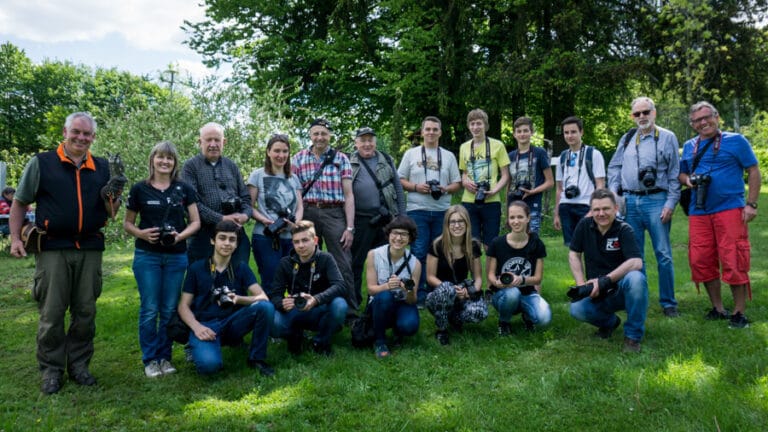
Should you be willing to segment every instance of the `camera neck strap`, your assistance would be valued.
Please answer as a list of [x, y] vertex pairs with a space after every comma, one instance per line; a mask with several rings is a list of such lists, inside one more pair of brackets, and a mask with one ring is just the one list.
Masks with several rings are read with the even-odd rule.
[[[296, 278], [300, 267], [300, 261], [295, 261], [293, 266], [292, 273], [292, 277], [290, 293], [291, 295], [298, 294], [302, 291], [296, 292], [295, 287]], [[312, 284], [314, 277], [316, 269], [316, 260], [313, 256], [310, 268], [309, 280], [307, 288], [307, 292], [311, 294]]]
[[[425, 177], [425, 183], [428, 182], [428, 178], [427, 161], [426, 149], [423, 144], [421, 149], [422, 157], [422, 161]], [[440, 178], [440, 173], [442, 165], [442, 155], [440, 146], [438, 145], [436, 149], [437, 151], [437, 160], [438, 182]]]
[[[577, 161], [578, 166], [576, 182], [575, 184], [578, 186], [585, 155], [587, 151], [587, 146], [583, 145], [578, 152], [578, 163]], [[573, 151], [569, 150], [568, 157], [565, 165], [570, 167], [570, 161], [576, 159], [576, 155]], [[564, 184], [567, 184], [567, 176]]]
[[[359, 162], [364, 168], [367, 172], [374, 182], [378, 190], [379, 194], [380, 202], [382, 205], [386, 205], [386, 201], [383, 194], [383, 188], [394, 182], [393, 181], [392, 177], [383, 184], [381, 183], [378, 178], [368, 164], [363, 158], [359, 158]], [[381, 153], [384, 158], [388, 161], [387, 156], [383, 153]], [[393, 170], [393, 176], [396, 171]]]
[[710, 141], [705, 144], [700, 153], [698, 151], [699, 146], [701, 139], [699, 136], [694, 144], [693, 153], [694, 157], [690, 173], [695, 175], [695, 171], [703, 156], [712, 144], [714, 143], [714, 151], [716, 156], [719, 149], [721, 140], [721, 134], [719, 131], [716, 136]]
[[307, 193], [312, 187], [316, 181], [320, 178], [325, 167], [331, 164], [334, 159], [336, 155], [336, 150], [332, 147], [328, 152], [324, 154], [323, 160], [319, 167], [315, 171], [311, 179], [302, 190], [302, 197], [306, 197]]
[[[407, 268], [408, 270], [409, 278], [411, 275], [411, 269], [409, 263], [411, 256], [410, 252], [406, 251], [403, 256], [404, 260], [402, 264], [397, 268], [397, 270], [392, 272], [393, 275], [399, 276], [402, 271]], [[390, 270], [394, 269], [391, 258], [390, 248], [391, 247], [387, 246], [387, 254], [388, 262]]]
[[[636, 134], [635, 144], [637, 167], [639, 173], [642, 169], [639, 154], [639, 147], [641, 138], [640, 137], [640, 131], [638, 130]], [[654, 127], [654, 147], [655, 167], [658, 167], [658, 148], [659, 132], [658, 128]]]
[[[491, 177], [491, 163], [490, 140], [486, 135], [485, 140], [485, 156], [487, 171], [487, 181], [490, 181]], [[478, 183], [477, 172], [475, 166], [476, 159], [474, 149], [475, 145], [473, 140], [470, 146], [470, 162], [472, 166], [474, 181]]]
[[[530, 144], [527, 154], [527, 162], [528, 168], [527, 175], [529, 182], [533, 183], [533, 164], [534, 154], [536, 147]], [[515, 168], [515, 175], [517, 176], [519, 172], [519, 162], [521, 153], [520, 153], [519, 148], [516, 153]]]

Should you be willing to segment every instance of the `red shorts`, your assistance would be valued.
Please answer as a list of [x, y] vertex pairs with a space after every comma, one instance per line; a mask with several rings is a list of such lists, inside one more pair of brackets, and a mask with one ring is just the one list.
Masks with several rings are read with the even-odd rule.
[[694, 282], [705, 282], [720, 279], [720, 268], [722, 267], [722, 281], [731, 285], [749, 284], [748, 274], [750, 267], [750, 246], [747, 225], [742, 219], [742, 208], [737, 208], [709, 215], [689, 216], [689, 263], [691, 270], [691, 275]]

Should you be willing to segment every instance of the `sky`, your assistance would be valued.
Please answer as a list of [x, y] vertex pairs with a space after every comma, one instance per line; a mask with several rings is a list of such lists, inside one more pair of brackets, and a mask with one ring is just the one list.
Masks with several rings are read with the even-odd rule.
[[0, 43], [10, 42], [25, 52], [34, 63], [41, 63], [44, 59], [74, 62], [92, 67], [113, 68], [156, 79], [173, 64], [174, 68], [197, 79], [210, 75], [227, 76], [230, 69], [226, 68], [218, 71], [206, 68], [202, 63], [202, 57], [181, 42], [187, 37], [181, 27], [184, 21], [198, 22], [204, 18], [204, 7], [199, 5], [201, 0], [0, 0]]

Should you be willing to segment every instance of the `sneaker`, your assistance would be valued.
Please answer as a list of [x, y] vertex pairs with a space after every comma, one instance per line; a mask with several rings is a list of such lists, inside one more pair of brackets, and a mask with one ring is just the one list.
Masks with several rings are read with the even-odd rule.
[[507, 336], [511, 334], [511, 326], [509, 322], [500, 322], [498, 328], [498, 335], [501, 336]]
[[525, 328], [525, 330], [529, 332], [534, 332], [535, 330], [535, 325], [533, 321], [525, 314], [524, 315], [523, 313], [522, 318]]
[[96, 378], [86, 369], [81, 370], [70, 374], [70, 378], [75, 381], [76, 384], [83, 386], [93, 386], [97, 384]]
[[731, 316], [729, 324], [729, 328], [745, 328], [749, 326], [749, 322], [745, 315], [740, 312], [736, 312]]
[[178, 371], [177, 370], [170, 361], [166, 360], [167, 359], [162, 359], [159, 364], [160, 369], [162, 373], [164, 375], [176, 373]]
[[714, 306], [704, 317], [704, 319], [712, 321], [717, 320], [725, 320], [730, 318], [730, 312], [726, 309], [722, 312], [718, 311]]
[[389, 349], [385, 343], [377, 343], [375, 346], [375, 353], [376, 357], [380, 359], [384, 358], [389, 357], [391, 353]]
[[247, 363], [248, 367], [254, 369], [258, 369], [261, 375], [266, 377], [273, 376], [275, 373], [274, 369], [265, 361], [261, 360], [248, 359]]
[[43, 376], [41, 386], [41, 390], [43, 394], [50, 395], [59, 392], [62, 386], [62, 377], [59, 373]]
[[668, 306], [670, 307], [666, 307], [663, 309], [663, 313], [665, 317], [672, 318], [679, 317], [680, 315], [679, 310], [678, 312], [677, 307], [673, 306]]
[[160, 365], [156, 360], [152, 360], [151, 362], [146, 365], [144, 369], [145, 375], [149, 378], [155, 378], [161, 376], [163, 373], [161, 369]]
[[621, 325], [621, 319], [616, 315], [616, 321], [614, 325], [609, 327], [601, 327], [595, 332], [595, 336], [596, 336], [602, 339], [609, 339], [612, 335], [613, 331]]
[[333, 353], [330, 344], [323, 344], [313, 340], [312, 344], [312, 348], [314, 352], [320, 355], [325, 356], [331, 356]]
[[641, 345], [640, 341], [632, 339], [628, 337], [624, 337], [624, 343], [623, 352], [632, 353], [637, 353], [641, 352]]
[[435, 335], [437, 340], [440, 344], [441, 345], [446, 346], [444, 345], [449, 345], [450, 341], [449, 340], [448, 332], [444, 330], [438, 330]]

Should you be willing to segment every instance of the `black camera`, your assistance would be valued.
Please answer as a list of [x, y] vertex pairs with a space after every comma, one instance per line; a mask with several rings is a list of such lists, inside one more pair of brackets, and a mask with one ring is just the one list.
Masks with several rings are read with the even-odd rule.
[[487, 193], [490, 189], [490, 184], [487, 180], [476, 183], [477, 189], [475, 196], [475, 204], [481, 204], [485, 201]]
[[517, 181], [513, 190], [510, 195], [512, 200], [522, 200], [525, 193], [522, 189], [530, 190], [533, 189], [531, 182], [527, 180], [521, 180]]
[[159, 239], [160, 245], [168, 247], [174, 245], [176, 238], [175, 234], [176, 230], [175, 227], [166, 222], [160, 228]]
[[512, 273], [507, 272], [500, 274], [499, 279], [499, 281], [504, 285], [509, 285], [513, 282], [514, 278], [515, 275]]
[[430, 190], [430, 194], [433, 199], [438, 200], [442, 197], [443, 193], [440, 187], [440, 183], [439, 180], [434, 179], [429, 181], [428, 180], [427, 185], [428, 185]]
[[219, 306], [226, 309], [234, 305], [234, 300], [227, 295], [234, 292], [228, 286], [224, 285], [225, 286], [215, 287], [211, 292], [211, 298], [212, 302], [216, 302]]
[[278, 214], [278, 219], [269, 225], [264, 227], [264, 235], [270, 238], [277, 237], [282, 230], [284, 230], [287, 225], [286, 219], [293, 223], [295, 222], [296, 218], [292, 213], [290, 209], [286, 208], [281, 210]]
[[[602, 276], [598, 278], [598, 296], [592, 301], [599, 301], [616, 292], [618, 287], [606, 276]], [[571, 302], [576, 302], [585, 298], [589, 297], [593, 289], [593, 284], [585, 284], [583, 285], [573, 286], [569, 288], [567, 295], [571, 300]]]
[[475, 290], [474, 280], [469, 278], [456, 285], [457, 287], [466, 289], [470, 299], [474, 301], [478, 300], [482, 295], [482, 290]]
[[308, 302], [308, 300], [304, 297], [303, 297], [301, 293], [297, 293], [299, 294], [294, 294], [291, 296], [294, 300], [294, 307], [299, 310], [303, 310], [306, 306]]
[[566, 198], [571, 199], [577, 198], [581, 193], [580, 188], [576, 185], [570, 185], [565, 188], [564, 193]]
[[390, 214], [388, 208], [385, 206], [381, 206], [379, 209], [379, 213], [371, 218], [369, 221], [369, 226], [374, 227], [383, 226], [390, 222], [391, 220]]
[[395, 301], [404, 301], [406, 297], [407, 293], [413, 291], [415, 287], [415, 282], [411, 279], [401, 279], [400, 281], [402, 282], [404, 289], [396, 289], [392, 290], [392, 294]]
[[226, 200], [222, 201], [221, 206], [221, 211], [223, 215], [228, 215], [241, 212], [243, 207], [242, 200], [238, 197], [233, 197]]
[[706, 174], [694, 174], [690, 176], [690, 181], [692, 185], [696, 187], [696, 200], [695, 209], [701, 210], [705, 208], [706, 199], [708, 190], [708, 187], [711, 183], [712, 179], [710, 175]]
[[655, 186], [657, 177], [657, 172], [655, 167], [649, 166], [641, 169], [638, 174], [638, 180], [647, 188], [652, 188]]

